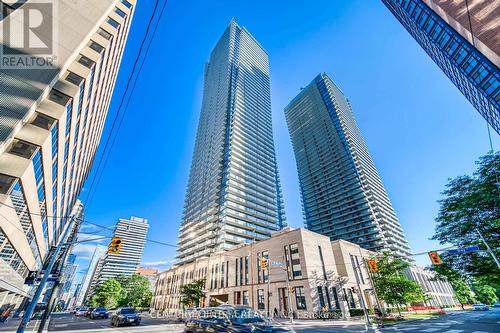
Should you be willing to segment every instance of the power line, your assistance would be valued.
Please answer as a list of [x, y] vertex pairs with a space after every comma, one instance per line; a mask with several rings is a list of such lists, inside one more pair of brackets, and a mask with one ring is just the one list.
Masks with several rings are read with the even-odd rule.
[[146, 42], [151, 26], [156, 15], [157, 9], [159, 4], [159, 0], [156, 0], [154, 8], [152, 13], [149, 19], [147, 27], [139, 48], [139, 51], [134, 62], [132, 70], [127, 81], [126, 86], [121, 98], [119, 106], [116, 113], [110, 130], [108, 135], [104, 146], [103, 151], [99, 159], [96, 171], [92, 179], [88, 194], [84, 202], [86, 204], [88, 201], [91, 194], [98, 174], [109, 144], [116, 124], [118, 119], [119, 119], [121, 110], [124, 102], [137, 66], [141, 57], [143, 47]]
[[[97, 179], [95, 188], [99, 185], [101, 178], [110, 156], [119, 132], [126, 114], [132, 95], [134, 91], [139, 77], [145, 62], [150, 49], [150, 47], [156, 35], [157, 30], [167, 4], [169, 0], [165, 0], [163, 4], [157, 21], [153, 30], [152, 35], [149, 41], [138, 71], [133, 83], [130, 94], [128, 95], [124, 110], [119, 123], [111, 144], [110, 148], [107, 152], [104, 162], [103, 166], [98, 175], [96, 174]], [[90, 198], [86, 204], [90, 205], [90, 201], [91, 202], [96, 191], [90, 194], [90, 190], [89, 192]], [[104, 157], [104, 151], [102, 155]], [[99, 172], [99, 170], [95, 171]]]

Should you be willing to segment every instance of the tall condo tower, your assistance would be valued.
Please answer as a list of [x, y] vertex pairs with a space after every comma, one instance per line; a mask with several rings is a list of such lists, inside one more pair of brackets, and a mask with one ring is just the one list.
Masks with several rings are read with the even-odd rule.
[[433, 60], [494, 129], [500, 134], [500, 11], [500, 2], [496, 0], [381, 0]]
[[178, 244], [178, 263], [192, 262], [195, 258], [207, 255], [215, 250], [228, 248], [234, 245], [269, 238], [272, 232], [282, 229], [286, 225], [273, 140], [268, 54], [251, 34], [232, 20], [213, 50], [205, 69], [203, 100], [185, 201], [184, 209]]
[[333, 240], [340, 239], [348, 240], [370, 250], [389, 250], [396, 254], [407, 256], [409, 252], [409, 246], [381, 180], [355, 121], [350, 102], [330, 78], [325, 74], [320, 74], [292, 100], [285, 110], [286, 117], [295, 155], [300, 184], [305, 222], [308, 229], [328, 236]]
[[0, 217], [0, 252], [0, 283], [7, 297], [0, 297], [0, 307], [8, 304], [17, 306], [26, 298], [30, 298], [30, 286], [23, 284], [29, 271], [40, 271], [48, 258], [49, 249], [59, 243], [70, 220], [68, 216], [77, 213], [77, 199], [90, 170], [101, 136], [135, 7], [135, 0], [89, 0], [81, 1], [67, 0], [23, 1], [1, 0], [0, 5]]
[[149, 226], [147, 219], [132, 217], [129, 219], [120, 219], [116, 225], [114, 230], [113, 237], [118, 237], [122, 239], [122, 245], [118, 254], [107, 253], [104, 259], [102, 267], [98, 273], [97, 285], [110, 278], [115, 278], [120, 275], [128, 276], [135, 273], [141, 261], [143, 253]]

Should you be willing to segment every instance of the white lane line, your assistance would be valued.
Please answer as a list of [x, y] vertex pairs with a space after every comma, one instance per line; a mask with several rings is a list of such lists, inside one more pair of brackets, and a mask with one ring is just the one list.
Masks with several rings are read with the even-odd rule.
[[442, 333], [459, 333], [464, 332], [464, 330], [460, 330], [452, 329], [450, 330], [445, 331]]
[[440, 330], [440, 328], [427, 328], [429, 329], [421, 330], [421, 332], [430, 332], [428, 333], [432, 332], [435, 332]]

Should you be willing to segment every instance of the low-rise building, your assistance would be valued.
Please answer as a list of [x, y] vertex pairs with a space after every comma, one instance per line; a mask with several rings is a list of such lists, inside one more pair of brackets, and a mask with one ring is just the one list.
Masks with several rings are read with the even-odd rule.
[[144, 267], [139, 267], [136, 272], [136, 274], [143, 276], [147, 278], [149, 282], [151, 291], [154, 292], [155, 284], [156, 286], [156, 281], [159, 271], [156, 269]]
[[[275, 233], [271, 238], [248, 244], [238, 246], [230, 250], [213, 254], [209, 257], [199, 258], [192, 263], [176, 266], [158, 275], [152, 306], [153, 311], [164, 313], [171, 313], [182, 309], [180, 289], [182, 285], [201, 279], [205, 279], [205, 298], [200, 306], [227, 304], [243, 304], [271, 314], [285, 316], [290, 309], [297, 317], [305, 317], [322, 310], [341, 310], [345, 315], [348, 309], [361, 308], [359, 295], [363, 295], [367, 306], [371, 307], [375, 305], [370, 278], [363, 258], [370, 257], [373, 253], [346, 241], [330, 241], [329, 237], [321, 235], [305, 229], [288, 229]], [[269, 270], [260, 268], [262, 258], [268, 259]], [[356, 277], [353, 267], [360, 269], [359, 277], [360, 291], [357, 285]]]
[[458, 302], [455, 297], [453, 289], [449, 282], [440, 279], [436, 279], [436, 274], [433, 272], [420, 266], [412, 265], [407, 272], [408, 277], [416, 281], [422, 286], [423, 290], [430, 298], [430, 299], [424, 302], [424, 305], [435, 306], [452, 306], [458, 304]]

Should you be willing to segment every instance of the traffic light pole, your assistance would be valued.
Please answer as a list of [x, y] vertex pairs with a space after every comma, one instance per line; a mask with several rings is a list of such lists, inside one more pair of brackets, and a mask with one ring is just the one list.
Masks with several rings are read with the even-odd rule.
[[480, 237], [482, 241], [485, 245], [487, 249], [487, 253], [488, 251], [497, 265], [497, 266], [500, 270], [500, 264], [499, 260], [496, 256], [494, 252], [492, 250], [479, 230], [479, 228], [476, 228], [476, 231], [479, 236]]
[[34, 295], [24, 314], [16, 333], [24, 333], [26, 328], [30, 321], [32, 315], [39, 299], [47, 283], [50, 274], [55, 264], [63, 246], [66, 240], [74, 222], [74, 218], [75, 217], [71, 216], [68, 225], [65, 230], [63, 236], [61, 240], [54, 251], [40, 283], [36, 290]]
[[352, 266], [354, 270], [357, 288], [359, 293], [359, 299], [363, 309], [365, 320], [365, 328], [367, 332], [369, 330], [368, 329], [371, 325], [364, 299], [364, 297], [362, 294], [362, 292], [359, 279], [358, 274], [360, 274], [360, 268], [355, 262], [353, 256], [351, 256], [351, 260]]

